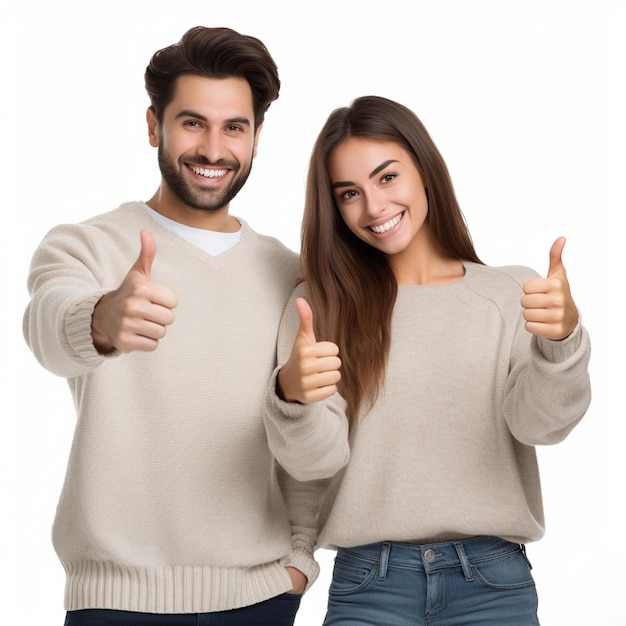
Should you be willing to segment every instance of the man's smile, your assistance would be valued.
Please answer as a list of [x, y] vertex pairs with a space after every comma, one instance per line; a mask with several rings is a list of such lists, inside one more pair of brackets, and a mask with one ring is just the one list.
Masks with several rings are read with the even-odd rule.
[[213, 169], [198, 167], [199, 166], [188, 165], [187, 167], [193, 172], [198, 175], [202, 176], [206, 178], [219, 178], [226, 175], [228, 171], [227, 169]]

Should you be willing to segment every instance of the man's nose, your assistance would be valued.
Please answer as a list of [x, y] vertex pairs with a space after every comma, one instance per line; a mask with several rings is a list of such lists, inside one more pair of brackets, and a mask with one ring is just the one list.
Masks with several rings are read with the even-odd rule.
[[216, 129], [209, 129], [203, 136], [199, 151], [204, 156], [208, 159], [209, 163], [216, 163], [224, 158], [224, 143], [222, 134]]

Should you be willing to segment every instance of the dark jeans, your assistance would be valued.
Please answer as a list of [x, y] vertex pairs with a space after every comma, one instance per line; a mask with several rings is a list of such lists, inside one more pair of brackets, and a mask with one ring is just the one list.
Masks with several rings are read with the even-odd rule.
[[99, 609], [93, 609], [70, 611], [66, 614], [65, 626], [293, 626], [294, 620], [301, 601], [301, 595], [286, 593], [260, 603], [246, 607], [225, 611], [197, 614], [155, 614]]

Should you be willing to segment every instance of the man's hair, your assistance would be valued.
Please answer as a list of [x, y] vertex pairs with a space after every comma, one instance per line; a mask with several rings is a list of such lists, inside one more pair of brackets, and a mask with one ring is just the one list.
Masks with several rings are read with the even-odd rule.
[[151, 108], [158, 121], [162, 122], [164, 110], [174, 97], [177, 79], [182, 75], [196, 75], [214, 79], [243, 78], [248, 82], [252, 92], [255, 121], [255, 130], [263, 122], [265, 113], [272, 102], [279, 97], [280, 83], [276, 64], [264, 44], [257, 38], [239, 33], [227, 27], [206, 27], [198, 26], [189, 29], [178, 43], [170, 45], [156, 52], [152, 57], [145, 73], [145, 86], [151, 102]]

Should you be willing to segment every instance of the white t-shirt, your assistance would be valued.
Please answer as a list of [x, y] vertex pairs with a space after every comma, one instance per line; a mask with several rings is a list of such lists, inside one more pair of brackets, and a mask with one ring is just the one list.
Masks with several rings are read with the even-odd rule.
[[226, 233], [191, 227], [168, 218], [155, 211], [143, 202], [145, 208], [151, 216], [163, 226], [213, 256], [217, 256], [234, 246], [240, 240], [240, 230], [232, 233]]

